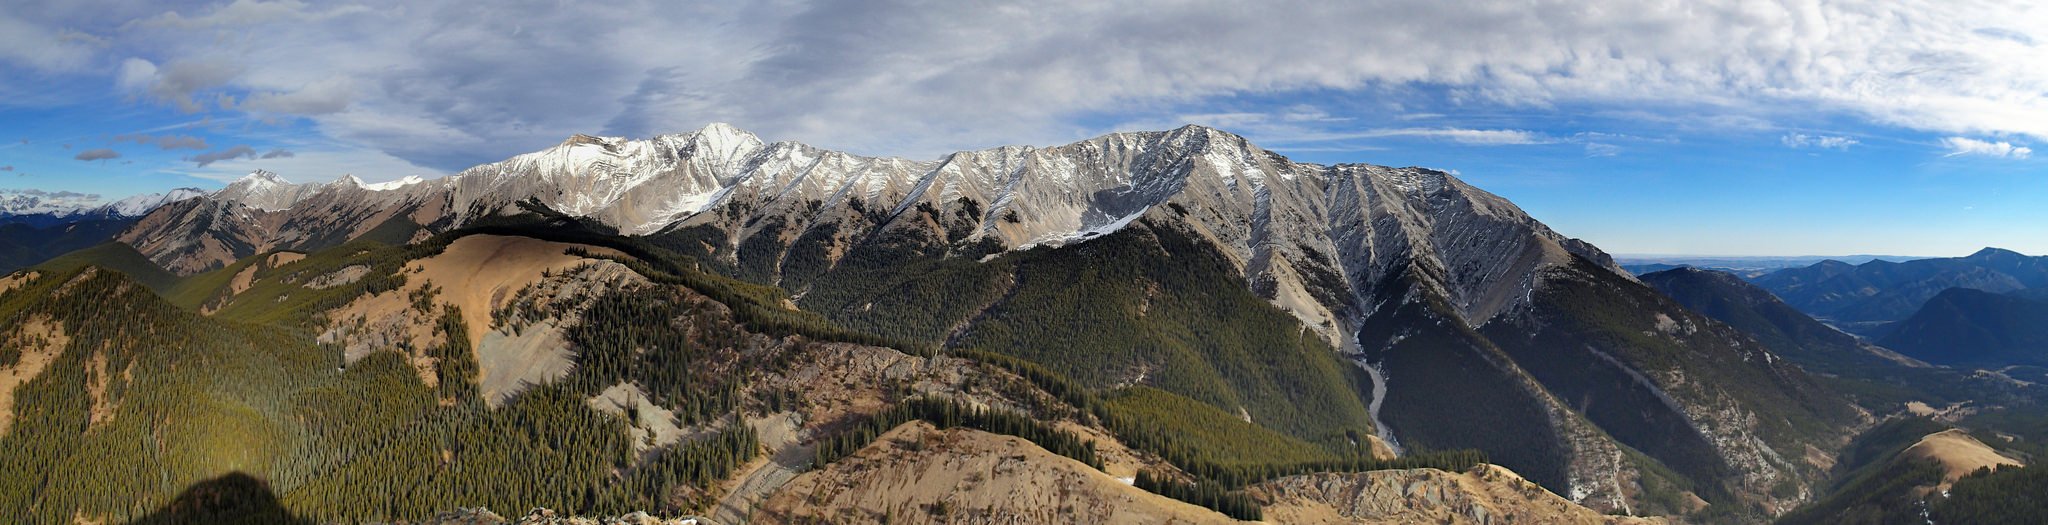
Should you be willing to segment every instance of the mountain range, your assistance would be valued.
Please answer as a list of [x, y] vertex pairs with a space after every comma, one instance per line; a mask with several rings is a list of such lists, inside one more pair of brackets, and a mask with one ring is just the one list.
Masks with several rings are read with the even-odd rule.
[[42, 262], [54, 256], [104, 243], [133, 225], [135, 220], [163, 205], [203, 196], [205, 191], [182, 187], [168, 192], [137, 195], [114, 202], [102, 204], [76, 203], [68, 199], [52, 202], [40, 195], [22, 194], [0, 197], [0, 271], [10, 271]]
[[1986, 248], [1966, 257], [1920, 259], [1902, 262], [1876, 260], [1858, 265], [1826, 260], [1803, 268], [1784, 269], [1756, 278], [1754, 282], [1780, 296], [1790, 305], [1856, 333], [1876, 337], [1885, 333], [1887, 324], [1909, 317], [1931, 298], [1950, 288], [1967, 288], [1996, 293], [2003, 293], [2048, 287], [2048, 257], [2032, 257], [2008, 250]]
[[[642, 140], [575, 135], [557, 146], [431, 180], [296, 182], [259, 171], [212, 193], [165, 198], [100, 244], [0, 282], [0, 331], [78, 377], [18, 402], [33, 408], [16, 428], [40, 428], [67, 410], [120, 422], [96, 440], [140, 439], [156, 421], [250, 417], [253, 456], [177, 461], [179, 479], [197, 483], [226, 463], [273, 480], [286, 503], [340, 516], [404, 517], [423, 507], [477, 497], [504, 506], [604, 483], [603, 471], [634, 473], [686, 456], [702, 475], [764, 490], [829, 483], [863, 484], [861, 470], [821, 469], [846, 456], [882, 461], [861, 447], [908, 419], [1007, 432], [1103, 472], [1134, 473], [1138, 486], [1241, 518], [1256, 516], [1255, 497], [1300, 490], [1276, 477], [1334, 465], [1460, 465], [1482, 458], [1593, 512], [1702, 516], [1748, 522], [1783, 514], [1827, 491], [1835, 452], [1905, 397], [1846, 393], [1837, 382], [1872, 380], [1924, 365], [1830, 328], [1806, 313], [1878, 312], [1934, 283], [2037, 284], [2034, 260], [1980, 252], [1971, 269], [1930, 263], [1821, 264], [1758, 277], [1755, 288], [1729, 275], [1682, 269], [1634, 277], [1594, 245], [1557, 233], [1510, 202], [1437, 169], [1298, 163], [1223, 131], [1194, 125], [1169, 131], [1118, 133], [1054, 147], [1009, 146], [914, 160], [832, 152], [719, 125]], [[526, 429], [526, 418], [563, 418], [587, 455], [555, 488], [487, 495], [444, 483], [497, 472], [403, 429]], [[175, 332], [197, 351], [162, 366], [245, 367], [276, 378], [243, 385], [215, 377], [195, 386], [166, 378], [141, 347], [78, 356], [80, 345], [47, 345], [53, 325], [66, 341]], [[591, 490], [574, 508], [615, 510], [657, 486], [668, 509], [770, 495], [679, 491], [673, 480]], [[216, 404], [182, 407], [108, 408], [124, 389], [202, 392]], [[362, 506], [348, 480], [413, 483], [426, 501]], [[78, 289], [122, 297], [128, 314], [157, 324], [119, 329], [89, 314]], [[406, 478], [356, 465], [431, 463], [434, 455], [466, 473]], [[37, 432], [38, 452], [85, 458], [95, 450]], [[581, 404], [616, 406], [625, 423], [562, 409]], [[955, 402], [1028, 414], [1018, 422], [958, 408]], [[482, 458], [524, 449], [505, 443], [476, 449]], [[109, 370], [133, 370], [141, 382], [109, 382]], [[78, 499], [78, 508], [110, 513], [107, 501]]]

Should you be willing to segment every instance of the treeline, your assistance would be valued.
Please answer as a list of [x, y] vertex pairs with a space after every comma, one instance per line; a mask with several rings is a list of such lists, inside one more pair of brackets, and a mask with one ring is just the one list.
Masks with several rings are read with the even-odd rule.
[[889, 410], [871, 417], [818, 442], [814, 454], [815, 465], [821, 466], [849, 455], [873, 442], [881, 435], [896, 427], [913, 420], [924, 420], [940, 428], [968, 428], [1023, 438], [1051, 452], [1074, 459], [1097, 469], [1103, 468], [1093, 441], [1082, 440], [1070, 433], [1058, 430], [1025, 414], [967, 406], [951, 400], [921, 397], [906, 400]]
[[1182, 469], [1201, 479], [1213, 480], [1226, 487], [1240, 487], [1282, 477], [1326, 472], [1362, 472], [1427, 468], [1455, 472], [1463, 471], [1488, 461], [1485, 453], [1474, 450], [1432, 451], [1413, 452], [1408, 455], [1384, 460], [1367, 457], [1353, 457], [1286, 464], [1235, 465], [1196, 464]]
[[675, 407], [683, 425], [691, 425], [724, 415], [736, 406], [750, 362], [743, 359], [751, 335], [726, 321], [705, 302], [689, 302], [682, 293], [663, 287], [633, 286], [607, 292], [595, 299], [582, 314], [582, 320], [565, 329], [564, 338], [576, 352], [576, 366], [562, 382], [593, 396], [618, 383], [636, 383], [656, 405]]
[[1248, 521], [1263, 521], [1262, 508], [1255, 499], [1240, 490], [1231, 490], [1213, 481], [1203, 480], [1192, 483], [1177, 481], [1165, 476], [1155, 475], [1149, 470], [1141, 470], [1136, 475], [1134, 486], [1143, 490], [1218, 511], [1234, 519]]
[[1946, 498], [1933, 497], [1928, 506], [1927, 522], [1947, 524], [2027, 524], [2048, 523], [2048, 469], [2033, 467], [2001, 467], [1994, 471], [1988, 468], [1983, 468], [1956, 481]]
[[[756, 433], [749, 425], [739, 423], [710, 437], [671, 446], [665, 450], [654, 451], [629, 473], [617, 493], [625, 500], [612, 502], [609, 506], [616, 512], [628, 509], [671, 515], [709, 508], [715, 501], [709, 488], [724, 480], [742, 465], [759, 456], [760, 447]], [[679, 499], [685, 493], [691, 497]]]
[[[1133, 385], [1103, 394], [1104, 409], [1097, 416], [1108, 428], [1127, 429], [1127, 441], [1144, 442], [1147, 450], [1158, 449], [1163, 456], [1177, 457], [1192, 463], [1205, 463], [1222, 465], [1296, 463], [1337, 458], [1340, 454], [1241, 419], [1240, 415], [1158, 389]], [[1350, 451], [1359, 454], [1370, 454], [1369, 445]], [[1347, 436], [1363, 444], [1366, 436]]]
[[437, 387], [446, 398], [458, 403], [471, 403], [481, 401], [477, 384], [481, 371], [470, 341], [466, 324], [457, 307], [442, 304], [439, 317], [434, 331], [442, 336], [442, 342], [427, 349], [427, 356], [436, 359]]

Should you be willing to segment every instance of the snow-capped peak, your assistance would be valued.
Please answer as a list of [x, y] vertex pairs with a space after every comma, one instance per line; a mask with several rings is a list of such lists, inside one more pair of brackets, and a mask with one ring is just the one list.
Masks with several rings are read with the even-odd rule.
[[152, 193], [133, 196], [110, 204], [101, 208], [115, 215], [128, 216], [137, 216], [144, 215], [164, 205], [206, 195], [203, 191], [197, 188], [177, 188], [161, 193]]
[[763, 147], [764, 143], [758, 136], [725, 123], [712, 123], [694, 133], [695, 142], [700, 150], [709, 154], [714, 158], [725, 160], [733, 160]]
[[256, 170], [211, 195], [217, 200], [238, 202], [250, 207], [268, 211], [282, 210], [289, 207], [318, 186], [313, 184], [305, 185], [296, 185], [275, 173], [264, 170]]
[[394, 190], [421, 183], [425, 180], [418, 176], [407, 176], [398, 180], [378, 183], [362, 183], [358, 180], [358, 185], [365, 189], [373, 191], [385, 191]]
[[266, 186], [271, 185], [287, 185], [292, 183], [277, 174], [266, 170], [258, 169], [232, 183], [235, 185]]

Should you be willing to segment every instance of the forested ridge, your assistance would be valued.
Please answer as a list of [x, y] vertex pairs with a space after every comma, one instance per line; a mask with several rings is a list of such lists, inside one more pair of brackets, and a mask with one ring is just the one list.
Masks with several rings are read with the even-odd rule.
[[[1143, 222], [1080, 245], [1011, 252], [984, 262], [971, 255], [988, 251], [987, 240], [950, 247], [914, 234], [886, 231], [851, 248], [827, 273], [813, 277], [785, 277], [785, 281], [805, 282], [801, 304], [849, 327], [916, 344], [979, 349], [1037, 363], [1090, 389], [1105, 389], [1131, 379], [1232, 412], [1245, 409], [1261, 425], [1318, 445], [1342, 447], [1373, 431], [1361, 394], [1371, 388], [1368, 380], [1315, 334], [1302, 329], [1296, 319], [1254, 295], [1222, 254], [1173, 225]], [[650, 242], [685, 243], [658, 236]]]
[[[316, 521], [414, 519], [457, 507], [486, 507], [509, 514], [540, 505], [570, 514], [616, 514], [639, 510], [668, 514], [702, 513], [717, 495], [714, 487], [763, 451], [743, 415], [786, 410], [801, 394], [755, 388], [760, 371], [791, 365], [763, 347], [764, 341], [833, 341], [894, 346], [916, 354], [938, 355], [936, 344], [908, 343], [847, 328], [814, 313], [790, 308], [786, 291], [707, 272], [695, 260], [564, 217], [535, 213], [486, 221], [406, 246], [361, 238], [280, 266], [245, 260], [213, 272], [151, 286], [93, 267], [96, 255], [86, 254], [40, 268], [40, 276], [0, 298], [0, 337], [10, 337], [32, 322], [58, 325], [69, 340], [48, 370], [16, 391], [14, 424], [0, 441], [0, 507], [25, 509], [28, 523], [68, 523], [75, 514], [112, 520], [192, 521], [167, 507], [183, 490], [254, 477], [249, 504]], [[338, 346], [313, 341], [323, 313], [364, 295], [390, 292], [406, 285], [405, 262], [437, 254], [456, 238], [477, 234], [515, 235], [615, 249], [629, 257], [600, 257], [624, 264], [652, 284], [604, 290], [564, 333], [578, 363], [566, 378], [529, 387], [493, 409], [477, 396], [478, 369], [459, 310], [432, 301], [433, 288], [416, 291], [411, 308], [432, 323], [438, 344], [420, 350], [436, 387], [422, 381], [420, 364], [400, 352], [375, 352], [344, 367]], [[1359, 442], [1370, 426], [1332, 427], [1302, 419], [1281, 419], [1287, 428], [1319, 438], [1315, 443], [1287, 436], [1175, 393], [1145, 388], [1103, 390], [1019, 357], [961, 347], [943, 353], [1018, 374], [1070, 407], [1040, 414], [971, 409], [945, 400], [904, 397], [892, 408], [819, 436], [817, 460], [830, 461], [910, 418], [1015, 435], [1094, 466], [1094, 444], [1050, 426], [1051, 419], [1075, 417], [1101, 425], [1123, 442], [1168, 460], [1193, 486], [1225, 486], [1229, 499], [1157, 485], [1163, 493], [1236, 514], [1246, 513], [1237, 488], [1291, 473], [1419, 467], [1463, 468], [1481, 459], [1471, 453], [1427, 454], [1392, 462], [1373, 461]], [[675, 412], [679, 423], [715, 431], [651, 449], [630, 439], [628, 419], [592, 409], [588, 400], [610, 386], [639, 385], [655, 405]], [[514, 327], [558, 312], [515, 306], [492, 314], [493, 323]], [[367, 269], [360, 279], [315, 288], [307, 284], [353, 266]], [[204, 521], [264, 521], [277, 515], [252, 511], [208, 516]], [[1330, 352], [1289, 331], [1290, 352]], [[245, 291], [226, 291], [227, 277], [246, 271], [255, 279]], [[1315, 364], [1349, 390], [1348, 367]], [[1212, 427], [1201, 433], [1172, 425], [1184, 420]], [[0, 367], [22, 359], [17, 352], [0, 356]], [[710, 302], [689, 299], [675, 290], [698, 292]], [[1184, 410], [1198, 413], [1191, 421], [1171, 417]]]
[[672, 497], [718, 481], [759, 452], [752, 433], [744, 426], [636, 456], [621, 419], [591, 409], [574, 383], [535, 386], [495, 410], [476, 399], [473, 361], [454, 311], [440, 312], [447, 345], [433, 350], [442, 387], [429, 389], [400, 354], [380, 351], [342, 370], [338, 352], [291, 330], [205, 318], [175, 307], [111, 272], [82, 271], [44, 276], [0, 306], [0, 333], [19, 327], [27, 319], [53, 319], [63, 324], [72, 341], [47, 372], [17, 390], [18, 419], [0, 443], [0, 507], [28, 509], [25, 522], [69, 522], [74, 510], [119, 521], [152, 513], [183, 487], [229, 472], [247, 472], [265, 480], [287, 510], [316, 520], [411, 519], [458, 507], [487, 507], [508, 513], [540, 505], [574, 513], [687, 512], [707, 502]]

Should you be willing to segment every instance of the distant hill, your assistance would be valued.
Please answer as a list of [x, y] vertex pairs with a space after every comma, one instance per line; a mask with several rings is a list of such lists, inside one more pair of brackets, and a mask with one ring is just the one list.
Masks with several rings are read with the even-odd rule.
[[1967, 257], [1924, 259], [1903, 262], [1873, 261], [1857, 265], [1836, 261], [1826, 261], [1805, 267], [1782, 270], [1757, 278], [1753, 282], [1777, 295], [1788, 304], [1813, 316], [1866, 336], [1881, 336], [1884, 332], [1882, 325], [1909, 317], [1929, 299], [1949, 288], [1964, 288], [2001, 293], [2048, 287], [2048, 257], [2033, 257], [2002, 249], [1987, 248]]
[[116, 271], [152, 290], [163, 292], [177, 282], [178, 278], [155, 265], [130, 246], [115, 242], [105, 242], [98, 245], [72, 252], [38, 264], [34, 268], [57, 273], [65, 273], [89, 266], [93, 266]]
[[1937, 364], [1991, 366], [2048, 364], [2048, 303], [2014, 296], [1964, 288], [1950, 288], [1930, 299], [1920, 311], [1902, 322], [1882, 341], [1884, 345], [1921, 360]]
[[51, 223], [13, 220], [21, 216], [0, 217], [0, 274], [37, 264], [59, 255], [107, 242], [134, 223], [136, 219], [122, 217], [86, 219]]

